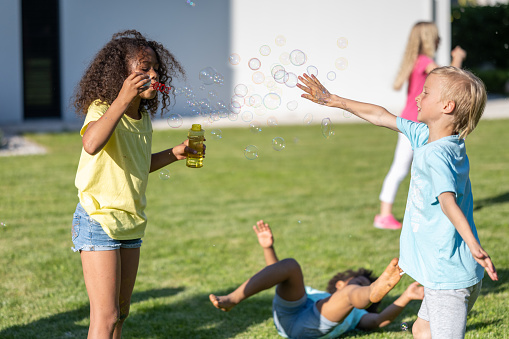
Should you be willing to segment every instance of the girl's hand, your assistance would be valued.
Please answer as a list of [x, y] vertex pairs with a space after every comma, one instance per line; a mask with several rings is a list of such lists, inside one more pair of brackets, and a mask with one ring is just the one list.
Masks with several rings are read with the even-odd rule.
[[411, 284], [410, 284], [404, 292], [409, 299], [414, 300], [422, 300], [424, 297], [424, 291], [423, 286], [419, 286], [421, 285], [417, 282], [415, 282]]
[[451, 55], [453, 59], [459, 60], [463, 61], [466, 57], [467, 54], [465, 50], [463, 50], [460, 46], [456, 46], [451, 52]]
[[253, 230], [254, 230], [258, 238], [259, 243], [262, 248], [269, 248], [273, 246], [274, 240], [272, 232], [269, 225], [268, 224], [263, 222], [263, 220], [259, 220], [256, 225], [253, 226]]
[[[172, 152], [175, 157], [177, 160], [181, 160], [186, 159], [188, 153], [195, 154], [197, 153], [197, 151], [189, 147], [189, 139], [186, 139], [183, 143], [172, 148]], [[205, 157], [205, 154], [206, 146], [204, 143], [203, 148], [203, 157]]]
[[119, 93], [118, 97], [124, 99], [129, 102], [130, 102], [140, 93], [148, 89], [150, 87], [143, 86], [151, 81], [149, 76], [143, 73], [139, 72], [134, 72], [128, 76], [124, 82], [122, 87]]
[[331, 102], [331, 95], [328, 90], [324, 87], [314, 75], [310, 76], [304, 73], [302, 77], [300, 75], [298, 78], [304, 85], [299, 84], [298, 82], [297, 86], [308, 94], [302, 94], [301, 97], [305, 98], [313, 102], [323, 105], [330, 106]]

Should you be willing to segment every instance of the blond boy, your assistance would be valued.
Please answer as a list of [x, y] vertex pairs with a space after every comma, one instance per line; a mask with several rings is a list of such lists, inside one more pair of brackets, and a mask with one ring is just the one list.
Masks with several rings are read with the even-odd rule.
[[476, 126], [483, 112], [486, 101], [486, 93], [483, 83], [470, 72], [449, 66], [434, 69], [427, 78], [422, 92], [416, 99], [419, 123], [396, 117], [380, 106], [358, 102], [330, 94], [314, 76], [310, 77], [305, 74], [298, 79], [304, 84], [297, 84], [305, 93], [302, 97], [323, 105], [344, 109], [375, 125], [385, 127], [404, 134], [410, 141], [414, 152], [409, 192], [400, 240], [400, 268], [425, 287], [425, 295], [413, 329], [414, 338], [464, 338], [467, 314], [477, 299], [485, 269], [492, 280], [498, 280], [496, 270], [489, 257], [480, 244], [473, 219], [473, 201], [469, 176], [469, 164], [465, 149], [464, 139]]

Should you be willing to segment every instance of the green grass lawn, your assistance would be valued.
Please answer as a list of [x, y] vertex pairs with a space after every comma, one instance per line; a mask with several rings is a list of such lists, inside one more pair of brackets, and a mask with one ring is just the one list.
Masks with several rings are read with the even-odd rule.
[[[228, 293], [264, 265], [263, 255], [251, 227], [260, 217], [270, 223], [276, 238], [276, 249], [280, 258], [293, 257], [301, 263], [308, 285], [325, 290], [328, 279], [338, 271], [363, 266], [380, 274], [392, 257], [398, 257], [399, 232], [375, 229], [371, 224], [379, 206], [378, 196], [382, 182], [391, 162], [397, 135], [388, 130], [364, 124], [334, 125], [335, 135], [328, 140], [322, 136], [319, 125], [271, 127], [255, 135], [246, 128], [222, 128], [222, 139], [214, 141], [207, 130], [207, 156], [202, 169], [188, 169], [183, 161], [169, 166], [171, 178], [164, 181], [152, 173], [147, 191], [149, 224], [142, 248], [140, 268], [134, 292], [130, 316], [124, 326], [124, 338], [278, 338], [272, 323], [271, 306], [273, 288], [247, 300], [229, 313], [220, 312], [209, 303], [208, 293]], [[71, 250], [71, 221], [77, 200], [74, 179], [81, 149], [81, 140], [77, 132], [57, 134], [38, 134], [28, 136], [49, 149], [46, 155], [0, 158], [0, 221], [8, 226], [0, 226], [0, 338], [85, 338], [89, 323], [89, 309], [79, 255]], [[483, 121], [467, 141], [475, 205], [474, 217], [483, 246], [490, 254], [499, 271], [499, 282], [492, 282], [486, 275], [480, 297], [469, 316], [467, 338], [508, 338], [509, 260], [507, 253], [509, 213], [509, 120]], [[345, 336], [355, 338], [411, 338], [410, 332], [400, 330], [403, 322], [413, 325], [420, 303], [413, 301], [393, 323], [382, 330], [370, 333], [356, 331]], [[186, 129], [154, 132], [153, 152], [173, 146], [185, 139]], [[400, 186], [394, 210], [399, 220], [403, 217], [409, 178]], [[394, 300], [413, 280], [406, 275], [384, 301], [383, 307]], [[259, 157], [252, 161], [244, 157], [244, 147], [251, 144], [259, 148]], [[276, 135], [285, 139], [286, 147], [281, 151], [272, 150], [271, 141]]]

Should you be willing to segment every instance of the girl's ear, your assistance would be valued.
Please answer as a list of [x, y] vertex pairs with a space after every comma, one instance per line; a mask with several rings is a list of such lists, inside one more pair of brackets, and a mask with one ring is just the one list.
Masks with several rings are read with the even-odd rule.
[[444, 113], [452, 113], [454, 110], [456, 105], [454, 101], [450, 100], [443, 102], [444, 106]]
[[340, 280], [338, 281], [337, 281], [335, 286], [338, 291], [344, 288], [347, 284], [347, 282]]

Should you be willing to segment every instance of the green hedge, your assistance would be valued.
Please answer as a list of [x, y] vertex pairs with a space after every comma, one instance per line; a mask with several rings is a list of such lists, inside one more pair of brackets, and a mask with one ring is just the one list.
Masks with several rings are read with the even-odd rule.
[[451, 19], [452, 21], [452, 46], [459, 45], [467, 51], [467, 57], [464, 63], [464, 67], [470, 69], [480, 77], [485, 83], [490, 93], [503, 93], [507, 94], [505, 85], [509, 80], [509, 5], [505, 4], [499, 4], [495, 6], [452, 7]]

